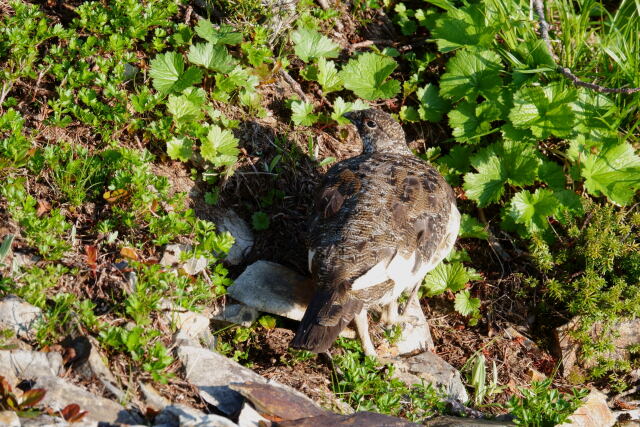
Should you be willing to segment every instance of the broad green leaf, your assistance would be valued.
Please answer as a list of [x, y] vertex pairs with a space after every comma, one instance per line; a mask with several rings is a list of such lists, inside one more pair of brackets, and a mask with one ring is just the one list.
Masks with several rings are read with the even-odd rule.
[[605, 144], [599, 153], [588, 153], [583, 160], [580, 172], [585, 179], [584, 186], [590, 194], [597, 196], [603, 194], [613, 202], [620, 205], [625, 205], [631, 202], [633, 197], [640, 188], [640, 158], [634, 151], [633, 147], [627, 142]]
[[254, 229], [260, 231], [268, 229], [270, 224], [270, 219], [268, 215], [263, 212], [259, 211], [252, 214], [252, 224]]
[[543, 139], [553, 135], [560, 137], [567, 137], [575, 132], [575, 115], [572, 109], [572, 104], [576, 98], [576, 91], [572, 89], [562, 89], [558, 83], [545, 86], [523, 87], [514, 94], [513, 102], [514, 106], [509, 114], [509, 118], [516, 128], [530, 129], [535, 136]]
[[564, 216], [568, 218], [584, 216], [584, 208], [582, 204], [582, 198], [572, 190], [561, 190], [554, 192], [554, 195], [558, 201], [558, 211], [554, 218], [558, 219], [562, 223], [566, 223]]
[[540, 232], [548, 228], [548, 217], [553, 216], [557, 211], [558, 205], [558, 201], [551, 190], [538, 188], [533, 194], [526, 190], [521, 191], [514, 195], [509, 206], [508, 213], [516, 223], [523, 224], [529, 233], [533, 233]]
[[167, 152], [170, 158], [174, 160], [179, 160], [184, 162], [188, 161], [191, 157], [193, 153], [192, 142], [190, 139], [183, 137], [175, 137], [168, 141], [167, 142]]
[[167, 109], [173, 116], [177, 122], [185, 122], [202, 120], [203, 116], [202, 106], [206, 100], [206, 92], [200, 88], [187, 88], [181, 96], [169, 95], [167, 103]]
[[396, 80], [387, 80], [398, 64], [391, 58], [369, 52], [353, 58], [344, 66], [338, 75], [344, 80], [344, 86], [363, 99], [371, 100], [391, 98], [400, 91], [400, 83]]
[[324, 94], [327, 94], [342, 89], [342, 80], [339, 76], [338, 72], [333, 61], [328, 61], [322, 57], [318, 61], [317, 67], [318, 67], [317, 81], [322, 87]]
[[228, 52], [224, 45], [216, 45], [212, 43], [201, 43], [199, 44], [191, 45], [188, 54], [188, 58], [191, 63], [202, 66], [210, 70], [225, 73], [229, 73], [234, 69], [236, 62], [232, 56]]
[[313, 114], [314, 108], [313, 104], [302, 101], [292, 101], [291, 105], [292, 115], [292, 121], [297, 125], [310, 126], [314, 124], [318, 119], [318, 115]]
[[347, 124], [351, 122], [348, 119], [344, 117], [344, 114], [348, 112], [366, 109], [370, 108], [370, 106], [364, 102], [358, 99], [354, 102], [345, 102], [341, 97], [337, 97], [334, 102], [333, 107], [333, 111], [331, 114], [331, 118], [340, 124]]
[[464, 97], [473, 103], [480, 94], [490, 99], [495, 98], [502, 85], [502, 80], [499, 74], [502, 67], [500, 57], [496, 52], [488, 50], [480, 51], [460, 50], [447, 64], [445, 73], [440, 78], [440, 95], [456, 101]]
[[461, 219], [459, 237], [464, 238], [476, 238], [484, 240], [488, 240], [488, 233], [484, 226], [474, 217], [473, 217], [468, 214], [462, 214]]
[[621, 116], [616, 106], [606, 95], [589, 90], [585, 90], [579, 89], [577, 97], [572, 106], [576, 114], [576, 130], [590, 139], [596, 139], [598, 134], [602, 133], [607, 134], [615, 134]]
[[404, 122], [417, 122], [421, 120], [419, 112], [414, 107], [405, 105], [400, 108], [399, 115], [400, 119]]
[[200, 151], [203, 158], [218, 167], [223, 166], [232, 166], [236, 162], [239, 151], [237, 147], [238, 141], [230, 131], [221, 128], [215, 125], [211, 126], [206, 138], [202, 140]]
[[222, 25], [218, 28], [215, 28], [209, 20], [200, 19], [195, 29], [197, 34], [202, 38], [213, 44], [224, 44], [235, 45], [242, 42], [242, 33], [236, 31], [232, 26], [226, 25]]
[[309, 62], [312, 59], [323, 57], [328, 58], [333, 58], [337, 57], [340, 50], [339, 45], [327, 37], [312, 29], [306, 28], [299, 28], [291, 33], [291, 39], [295, 46], [294, 45], [295, 54], [305, 62]]
[[468, 316], [478, 312], [481, 304], [480, 299], [471, 296], [469, 291], [465, 289], [458, 293], [456, 295], [454, 306], [455, 310], [464, 316]]
[[476, 169], [478, 173], [467, 173], [464, 178], [464, 187], [467, 197], [477, 202], [479, 207], [483, 207], [493, 202], [498, 202], [504, 191], [504, 184], [508, 183], [512, 185], [521, 187], [533, 184], [541, 161], [538, 157], [535, 147], [505, 140], [494, 144], [479, 151], [471, 160], [471, 165]]
[[442, 115], [450, 110], [451, 104], [446, 100], [440, 97], [438, 87], [435, 85], [430, 83], [425, 86], [417, 89], [416, 94], [420, 103], [418, 109], [419, 114], [421, 119], [436, 123], [442, 119]]
[[180, 92], [189, 87], [201, 82], [202, 78], [202, 73], [197, 67], [189, 67], [185, 72], [184, 68], [185, 64], [181, 54], [174, 52], [168, 52], [164, 54], [159, 54], [151, 61], [149, 74], [153, 81], [154, 88], [163, 94], [167, 94], [171, 92]]
[[455, 262], [451, 263], [440, 263], [435, 269], [428, 273], [423, 282], [423, 286], [427, 289], [427, 295], [431, 296], [438, 295], [447, 290], [451, 290], [453, 292], [463, 289], [466, 284], [472, 279], [470, 275], [461, 262]]
[[551, 188], [555, 190], [561, 190], [565, 188], [566, 181], [564, 172], [561, 166], [557, 163], [548, 160], [544, 160], [540, 165], [537, 173], [539, 180], [545, 182]]
[[470, 165], [470, 160], [472, 151], [472, 147], [464, 145], [455, 145], [446, 156], [441, 157], [438, 163], [446, 165], [450, 169], [460, 174], [468, 172]]
[[448, 52], [466, 46], [475, 46], [487, 48], [491, 46], [494, 40], [497, 29], [487, 21], [483, 4], [474, 4], [472, 5], [452, 8], [435, 21], [435, 27], [431, 29], [432, 36], [436, 41], [438, 48], [441, 52]]
[[491, 131], [491, 122], [500, 119], [500, 113], [493, 103], [487, 101], [480, 103], [463, 101], [459, 103], [455, 109], [451, 110], [448, 114], [449, 120], [449, 124], [453, 129], [453, 135], [457, 141], [475, 143], [479, 142], [480, 138]]

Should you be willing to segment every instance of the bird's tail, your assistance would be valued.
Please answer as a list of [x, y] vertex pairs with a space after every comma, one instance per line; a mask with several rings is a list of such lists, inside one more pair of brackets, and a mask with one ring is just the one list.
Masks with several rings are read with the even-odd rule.
[[363, 302], [356, 299], [350, 298], [343, 293], [335, 290], [324, 290], [320, 289], [314, 296], [309, 304], [291, 344], [293, 348], [308, 350], [315, 353], [322, 353], [328, 350], [341, 332], [363, 308]]

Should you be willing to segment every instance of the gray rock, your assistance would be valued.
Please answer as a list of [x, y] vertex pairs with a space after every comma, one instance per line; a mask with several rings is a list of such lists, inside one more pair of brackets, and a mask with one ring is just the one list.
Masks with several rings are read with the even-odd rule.
[[181, 405], [171, 405], [165, 407], [160, 414], [155, 417], [154, 426], [157, 427], [239, 427], [235, 423], [224, 417], [212, 414], [207, 414], [189, 407]]
[[314, 291], [310, 280], [279, 264], [261, 260], [249, 265], [228, 289], [228, 295], [241, 302], [260, 311], [283, 316], [295, 320], [301, 320]]
[[41, 309], [26, 302], [17, 296], [10, 295], [0, 300], [0, 327], [13, 330], [19, 338], [32, 338], [36, 325], [42, 318], [42, 313]]
[[237, 265], [242, 263], [251, 250], [254, 244], [254, 236], [252, 231], [248, 224], [234, 211], [229, 209], [217, 218], [216, 224], [219, 231], [228, 232], [232, 235], [235, 241], [228, 254], [225, 260], [232, 265]]
[[207, 402], [215, 406], [224, 413], [229, 415], [237, 413], [242, 407], [244, 399], [239, 393], [229, 388], [229, 383], [259, 382], [266, 383], [265, 379], [251, 370], [216, 352], [199, 347], [187, 345], [180, 345], [177, 350], [178, 357], [185, 367], [185, 379], [199, 388], [201, 397]]
[[56, 352], [39, 352], [19, 350], [0, 350], [0, 374], [6, 377], [10, 383], [16, 384], [17, 379], [34, 379], [41, 376], [57, 376], [63, 372], [63, 363], [62, 356]]
[[[83, 420], [71, 424], [65, 421], [63, 418], [46, 415], [41, 415], [34, 418], [21, 418], [22, 427], [54, 427], [58, 426], [63, 427], [111, 427], [111, 426], [104, 423], [100, 423], [93, 421], [87, 421]], [[127, 426], [130, 427], [137, 427], [135, 426]]]
[[69, 383], [60, 378], [52, 376], [41, 376], [36, 379], [35, 388], [44, 388], [47, 392], [41, 404], [50, 407], [55, 411], [61, 410], [69, 404], [78, 404], [83, 411], [89, 412], [82, 420], [89, 422], [93, 421], [100, 422], [136, 424], [141, 424], [142, 420], [134, 414], [128, 411], [122, 406], [115, 402], [95, 395], [75, 385]]
[[239, 303], [237, 304], [228, 304], [224, 307], [220, 307], [212, 314], [212, 319], [240, 325], [246, 327], [250, 327], [257, 319], [259, 315], [258, 310], [243, 304]]
[[206, 313], [198, 313], [190, 311], [176, 305], [169, 300], [163, 299], [161, 302], [162, 314], [164, 322], [177, 329], [174, 339], [175, 343], [183, 343], [191, 345], [198, 345], [200, 340], [207, 342], [214, 342], [215, 340], [210, 331], [210, 314]]
[[[557, 347], [562, 356], [563, 374], [566, 378], [574, 368], [578, 370], [591, 368], [595, 365], [595, 361], [589, 361], [579, 360], [580, 344], [571, 336], [571, 332], [575, 330], [579, 324], [580, 318], [576, 317], [564, 325], [554, 330]], [[640, 318], [630, 320], [622, 321], [615, 324], [611, 329], [619, 336], [612, 336], [612, 343], [615, 349], [605, 355], [608, 359], [615, 360], [629, 360], [631, 355], [627, 347], [640, 344]], [[595, 339], [602, 337], [605, 332], [602, 322], [596, 322], [589, 333]]]
[[401, 335], [399, 340], [390, 346], [384, 342], [378, 350], [379, 357], [392, 357], [400, 355], [412, 354], [420, 350], [427, 350], [432, 351], [434, 346], [430, 331], [429, 325], [421, 307], [418, 299], [413, 299], [407, 308], [400, 324], [401, 328]]
[[117, 380], [105, 363], [106, 358], [100, 352], [98, 342], [91, 336], [86, 337], [91, 345], [88, 358], [77, 368], [77, 372], [89, 380], [94, 378], [101, 382], [105, 388], [115, 396], [119, 401], [124, 401], [127, 397], [125, 392], [119, 388]]
[[455, 417], [453, 416], [440, 416], [426, 422], [424, 425], [430, 427], [486, 427], [484, 426], [504, 427], [513, 426], [514, 424], [509, 422], [479, 419]]
[[584, 404], [580, 407], [570, 416], [568, 421], [558, 427], [608, 427], [613, 426], [616, 422], [616, 418], [607, 405], [606, 395], [597, 390], [592, 389], [588, 396], [584, 400]]
[[245, 402], [242, 408], [238, 417], [238, 423], [239, 427], [261, 427], [261, 425], [269, 425], [270, 421], [262, 416], [249, 404]]
[[19, 417], [15, 412], [11, 411], [0, 411], [0, 425], [7, 427], [21, 427], [21, 423]]
[[462, 382], [460, 372], [448, 363], [434, 353], [428, 352], [424, 352], [406, 359], [396, 358], [389, 360], [382, 359], [383, 362], [389, 362], [394, 364], [396, 368], [395, 375], [397, 378], [408, 384], [419, 384], [423, 381], [426, 383], [431, 383], [437, 387], [444, 386], [449, 398], [464, 402], [469, 400], [468, 394]]

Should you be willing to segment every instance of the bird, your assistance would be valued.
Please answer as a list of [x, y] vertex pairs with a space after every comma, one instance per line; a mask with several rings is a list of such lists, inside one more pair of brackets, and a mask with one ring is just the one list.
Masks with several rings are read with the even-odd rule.
[[453, 189], [434, 167], [413, 154], [407, 145], [403, 128], [390, 114], [378, 109], [367, 109], [345, 113], [345, 117], [356, 127], [362, 143], [362, 153], [335, 164], [327, 171], [315, 193], [314, 207], [309, 219], [307, 239], [309, 271], [317, 287], [291, 343], [291, 347], [325, 354], [343, 329], [353, 320], [365, 354], [377, 356], [369, 333], [368, 310], [372, 305], [382, 306], [384, 323], [394, 324], [403, 321], [402, 313], [398, 312], [398, 298], [405, 291], [412, 293], [405, 309], [416, 296], [425, 274], [436, 267], [453, 249], [459, 230], [460, 218]]

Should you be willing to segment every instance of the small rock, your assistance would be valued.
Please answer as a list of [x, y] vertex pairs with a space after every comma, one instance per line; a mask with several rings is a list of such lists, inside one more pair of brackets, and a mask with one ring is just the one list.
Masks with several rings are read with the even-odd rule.
[[401, 323], [402, 328], [401, 337], [394, 345], [399, 355], [403, 355], [413, 353], [419, 350], [425, 350], [432, 351], [435, 347], [431, 335], [429, 325], [420, 305], [418, 298], [412, 300], [406, 310], [404, 315], [408, 320]]
[[162, 257], [159, 263], [163, 266], [169, 267], [178, 265], [181, 261], [181, 254], [192, 250], [192, 245], [176, 244], [171, 244], [166, 246]]
[[249, 404], [245, 402], [240, 413], [238, 417], [238, 423], [239, 427], [261, 427], [265, 425], [270, 425], [270, 420], [262, 416]]
[[230, 415], [238, 412], [242, 407], [244, 399], [241, 394], [229, 388], [229, 383], [261, 382], [266, 383], [265, 379], [251, 370], [216, 352], [198, 347], [187, 345], [180, 345], [177, 350], [178, 357], [185, 367], [185, 376], [188, 381], [198, 387], [201, 397], [207, 402], [215, 406], [224, 413]]
[[12, 260], [11, 265], [11, 272], [17, 272], [23, 267], [28, 267], [38, 262], [41, 258], [35, 255], [32, 255], [20, 252], [13, 252]]
[[241, 394], [251, 402], [259, 413], [269, 418], [278, 418], [286, 420], [291, 420], [327, 414], [328, 412], [320, 407], [305, 395], [289, 387], [279, 384], [266, 384], [262, 382], [231, 383], [229, 387]]
[[[569, 333], [577, 328], [580, 320], [578, 316], [559, 328], [554, 331], [557, 345], [562, 356], [563, 374], [566, 378], [573, 370], [582, 368], [587, 369], [594, 366], [595, 362], [578, 360], [580, 345]], [[629, 360], [631, 355], [627, 347], [640, 344], [640, 318], [622, 321], [615, 324], [612, 328], [619, 336], [612, 336], [612, 343], [615, 348], [615, 350], [605, 355], [608, 359], [615, 360]], [[602, 337], [605, 332], [601, 322], [596, 322], [589, 333], [594, 339]]]
[[171, 405], [165, 407], [160, 414], [156, 415], [153, 426], [158, 427], [239, 427], [228, 419], [219, 415], [211, 414], [207, 414], [189, 407], [181, 405]]
[[285, 427], [324, 427], [347, 426], [373, 426], [396, 427], [411, 427], [419, 425], [407, 420], [377, 413], [364, 411], [348, 415], [341, 415], [328, 413], [323, 415], [295, 420], [277, 422], [275, 425]]
[[509, 422], [479, 419], [455, 417], [453, 416], [440, 416], [426, 422], [424, 426], [431, 427], [482, 427], [486, 426], [503, 427], [514, 426], [514, 424]]
[[242, 263], [251, 250], [254, 244], [254, 236], [252, 231], [248, 224], [233, 210], [229, 209], [217, 218], [216, 223], [218, 230], [223, 232], [227, 231], [232, 235], [235, 241], [225, 259], [230, 265], [238, 265]]
[[584, 404], [572, 414], [567, 422], [560, 425], [560, 427], [608, 427], [613, 426], [616, 422], [616, 418], [607, 405], [606, 396], [598, 390], [592, 389], [590, 393], [584, 400]]
[[160, 304], [162, 309], [163, 317], [165, 322], [173, 326], [178, 330], [174, 338], [174, 342], [181, 342], [195, 344], [201, 339], [207, 342], [214, 341], [213, 337], [210, 330], [210, 317], [207, 315], [190, 311], [181, 307], [177, 306], [169, 300], [163, 299]]
[[149, 384], [141, 382], [139, 382], [139, 386], [142, 393], [145, 399], [146, 406], [151, 408], [157, 411], [160, 411], [167, 406], [171, 405], [171, 402], [170, 402], [162, 396], [161, 396], [159, 392]]
[[228, 289], [228, 295], [241, 302], [260, 311], [283, 316], [295, 320], [301, 320], [314, 291], [310, 280], [279, 264], [262, 260], [249, 265]]
[[20, 427], [21, 425], [20, 419], [16, 413], [12, 411], [0, 411], [0, 425], [7, 427]]
[[89, 379], [95, 378], [101, 382], [105, 388], [115, 396], [118, 400], [123, 401], [127, 398], [126, 393], [118, 387], [118, 381], [106, 365], [104, 361], [107, 360], [100, 352], [98, 342], [92, 336], [86, 336], [91, 347], [89, 351], [89, 356], [77, 369], [78, 373]]
[[617, 420], [623, 420], [632, 422], [636, 422], [636, 423], [640, 421], [640, 409], [633, 409], [631, 410], [617, 411], [613, 411], [613, 414]]
[[10, 295], [0, 300], [0, 328], [10, 328], [20, 338], [32, 338], [37, 322], [42, 319], [42, 313], [41, 309], [26, 302], [17, 296]]
[[461, 402], [465, 402], [469, 400], [468, 394], [462, 382], [460, 372], [448, 363], [434, 353], [428, 352], [424, 352], [406, 359], [400, 358], [396, 358], [389, 360], [381, 359], [381, 361], [393, 363], [396, 368], [395, 376], [402, 381], [410, 385], [415, 384], [420, 384], [423, 379], [425, 383], [431, 383], [437, 387], [444, 386], [450, 398]]
[[236, 304], [227, 304], [224, 308], [219, 306], [218, 310], [213, 313], [212, 319], [236, 324], [246, 327], [250, 327], [257, 319], [259, 315], [258, 310], [243, 304], [240, 303]]
[[141, 424], [142, 420], [116, 402], [97, 396], [75, 385], [70, 384], [60, 378], [52, 376], [39, 376], [36, 380], [35, 388], [42, 388], [46, 390], [45, 398], [42, 401], [42, 405], [50, 407], [55, 411], [61, 410], [69, 404], [78, 404], [83, 411], [88, 411], [88, 414], [82, 419], [88, 421], [135, 424]]

